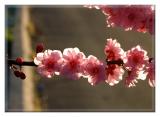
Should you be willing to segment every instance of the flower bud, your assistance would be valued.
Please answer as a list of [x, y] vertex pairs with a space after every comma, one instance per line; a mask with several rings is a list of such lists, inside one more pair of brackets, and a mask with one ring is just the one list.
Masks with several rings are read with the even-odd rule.
[[20, 72], [20, 77], [23, 81], [26, 77], [26, 75], [22, 72]]
[[14, 74], [16, 77], [20, 77], [21, 72], [20, 74], [20, 72], [16, 70], [15, 72], [14, 70]]
[[43, 43], [39, 43], [38, 45], [37, 43], [36, 49], [36, 53], [42, 52], [44, 48], [44, 44]]
[[16, 57], [16, 62], [21, 65], [23, 62], [23, 58], [22, 57], [18, 57], [17, 59]]

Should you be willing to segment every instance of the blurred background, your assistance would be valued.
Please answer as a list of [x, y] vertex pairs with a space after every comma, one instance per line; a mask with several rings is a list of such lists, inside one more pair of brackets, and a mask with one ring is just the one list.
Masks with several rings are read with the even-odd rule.
[[[91, 54], [95, 56], [101, 60], [105, 60], [104, 49], [107, 38], [116, 38], [124, 50], [127, 50], [137, 45], [141, 45], [143, 49], [148, 50], [148, 57], [154, 57], [155, 48], [154, 44], [155, 38], [148, 33], [145, 34], [133, 31], [126, 32], [120, 28], [106, 28], [105, 17], [100, 10], [84, 8], [83, 6], [20, 6], [6, 5], [5, 12], [6, 16], [5, 20], [6, 34], [5, 45], [6, 43], [5, 49], [6, 59], [10, 58], [15, 59], [19, 56], [21, 56], [26, 60], [33, 60], [35, 53], [35, 45], [40, 42], [44, 43], [47, 49], [57, 49], [63, 51], [63, 49], [70, 47], [78, 47], [87, 56]], [[86, 79], [81, 79], [77, 81], [69, 80], [65, 79], [65, 77], [57, 76], [51, 79], [41, 77], [37, 72], [35, 67], [24, 66], [23, 70], [26, 74], [27, 78], [23, 80], [15, 77], [12, 70], [9, 67], [6, 60], [5, 95], [5, 112], [20, 111], [126, 111], [155, 111], [155, 89], [150, 87], [147, 81], [139, 81], [136, 87], [132, 88], [125, 88], [123, 79], [119, 84], [112, 87], [105, 83], [101, 83], [95, 86], [91, 86]]]

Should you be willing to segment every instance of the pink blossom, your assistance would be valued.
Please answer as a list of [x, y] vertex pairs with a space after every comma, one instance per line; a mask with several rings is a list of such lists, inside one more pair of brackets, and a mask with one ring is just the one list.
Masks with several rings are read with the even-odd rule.
[[139, 6], [141, 5], [115, 5], [117, 6], [109, 5], [95, 5], [91, 7], [94, 8], [96, 8], [94, 7], [101, 9], [102, 11], [106, 17], [107, 26], [110, 27], [115, 27], [115, 26], [124, 28], [126, 31], [129, 30], [134, 30], [145, 33], [146, 32], [148, 31], [150, 34], [154, 34], [154, 13], [155, 15], [154, 11], [153, 6], [147, 5]]
[[124, 12], [126, 12], [126, 15], [123, 17], [126, 17], [122, 26], [123, 27], [124, 25], [124, 27], [126, 26], [125, 30], [126, 29], [127, 31], [127, 29], [131, 30], [132, 29], [137, 30], [142, 32], [146, 32], [148, 30], [145, 28], [148, 28], [144, 25], [146, 25], [146, 22], [145, 22], [148, 18], [148, 17], [152, 11], [151, 6], [146, 6], [132, 5], [133, 6], [128, 6], [125, 10]]
[[134, 71], [131, 72], [130, 70], [128, 73], [128, 75], [125, 79], [125, 86], [129, 87], [133, 87], [136, 86], [135, 83], [138, 83], [137, 78], [137, 73]]
[[[107, 61], [114, 61], [123, 60], [124, 58], [124, 52], [120, 45], [116, 40], [108, 39], [107, 38], [107, 42], [104, 50], [106, 55]], [[119, 66], [115, 64], [108, 64], [106, 67], [106, 80], [105, 80], [108, 84], [112, 86], [116, 84], [121, 80], [122, 80], [122, 77], [124, 73], [124, 71], [121, 66]]]
[[123, 77], [124, 72], [123, 68], [115, 64], [110, 64], [112, 65], [107, 65], [106, 70], [106, 80], [105, 81], [111, 86], [115, 85], [115, 84], [119, 83], [120, 80], [122, 80], [122, 75]]
[[155, 85], [155, 65], [154, 61], [150, 62], [149, 62], [146, 67], [146, 72], [148, 73], [147, 76], [148, 82], [151, 87], [154, 87]]
[[125, 66], [128, 71], [129, 69], [128, 75], [125, 80], [126, 82], [126, 86], [130, 87], [135, 86], [137, 86], [134, 84], [138, 82], [137, 80], [139, 79], [144, 80], [146, 79], [146, 75], [147, 75], [145, 71], [145, 67], [149, 59], [147, 55], [147, 52], [144, 50], [143, 50], [139, 45], [135, 47], [130, 50], [129, 49], [126, 53], [126, 57], [125, 60], [127, 61], [124, 61], [124, 66]]
[[96, 56], [90, 55], [85, 61], [83, 65], [84, 72], [84, 76], [88, 78], [88, 82], [92, 85], [96, 85], [97, 84], [101, 81], [104, 81], [105, 79], [105, 68], [104, 64], [95, 57]]
[[[153, 14], [149, 14], [147, 19], [146, 20], [146, 28], [150, 34], [154, 34], [155, 32], [155, 13], [151, 13]], [[154, 12], [154, 11], [153, 10], [153, 12]]]
[[48, 50], [44, 51], [44, 53], [40, 52], [42, 53], [37, 53], [37, 55], [34, 59], [34, 63], [39, 66], [38, 67], [38, 69], [37, 67], [39, 73], [44, 76], [50, 78], [56, 74], [58, 75], [60, 71], [61, 66], [63, 62], [62, 55], [60, 51], [58, 50]]
[[132, 69], [132, 71], [130, 71], [129, 70], [128, 75], [125, 79], [125, 85], [128, 87], [132, 87], [136, 86], [136, 82], [137, 84], [139, 79], [141, 80], [145, 80], [146, 78], [147, 73], [146, 75], [145, 71], [142, 70]]
[[63, 53], [63, 57], [64, 61], [63, 66], [61, 70], [61, 74], [68, 77], [69, 79], [73, 79], [74, 80], [79, 79], [82, 75], [82, 71], [83, 73], [82, 68], [82, 64], [85, 59], [85, 55], [81, 52], [80, 51], [78, 48], [67, 48], [65, 49], [64, 49]]
[[124, 20], [124, 14], [125, 16], [124, 8], [127, 6], [114, 6], [110, 5], [112, 6], [107, 5], [103, 7], [102, 6], [102, 11], [106, 16], [106, 22], [108, 27], [122, 26], [124, 24], [122, 24]]
[[115, 38], [115, 40], [113, 40], [110, 38], [111, 39], [107, 39], [107, 41], [104, 51], [106, 55], [106, 57], [108, 61], [122, 59], [124, 58], [124, 52], [120, 45]]
[[134, 70], [138, 69], [136, 70], [142, 70], [149, 59], [147, 55], [147, 51], [143, 50], [139, 45], [135, 47], [130, 50], [129, 49], [126, 53], [126, 57], [124, 62], [124, 66], [129, 70], [131, 70], [136, 69]]

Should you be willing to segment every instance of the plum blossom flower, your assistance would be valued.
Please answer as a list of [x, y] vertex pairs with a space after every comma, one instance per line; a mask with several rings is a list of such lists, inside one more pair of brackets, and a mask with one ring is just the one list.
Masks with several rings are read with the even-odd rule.
[[154, 15], [155, 13], [153, 8], [154, 8], [153, 6], [149, 5], [142, 5], [144, 6], [136, 5], [88, 5], [88, 8], [93, 8], [100, 9], [106, 17], [106, 22], [108, 27], [115, 27], [115, 26], [124, 28], [126, 32], [127, 31], [130, 30], [134, 30], [145, 33], [145, 32], [149, 32], [150, 34], [154, 34], [154, 27], [155, 19]]
[[155, 85], [155, 63], [152, 59], [152, 62], [149, 62], [146, 67], [147, 76], [148, 82], [151, 87], [154, 87]]
[[148, 25], [148, 22], [150, 18], [150, 16], [153, 16], [154, 12], [155, 11], [151, 8], [154, 6], [146, 5], [141, 6], [137, 5], [124, 5], [120, 6], [108, 6], [102, 7], [102, 9], [103, 13], [107, 16], [106, 19], [108, 26], [112, 26], [112, 27], [116, 26], [123, 27], [126, 31], [129, 30], [136, 30], [140, 32], [147, 32], [147, 31], [153, 34], [153, 33], [154, 32], [149, 29], [154, 29], [153, 24], [154, 24], [154, 20], [151, 21], [150, 25]]
[[34, 58], [34, 62], [37, 66], [38, 64], [38, 69], [37, 67], [39, 73], [43, 76], [50, 78], [53, 76], [54, 76], [54, 74], [58, 75], [60, 71], [61, 66], [63, 62], [63, 60], [61, 52], [58, 50], [45, 50], [44, 53], [40, 52], [42, 53], [37, 53], [37, 56]]
[[64, 49], [63, 54], [63, 56], [64, 62], [61, 70], [61, 74], [68, 77], [70, 79], [76, 80], [80, 78], [82, 75], [82, 71], [83, 73], [82, 68], [82, 64], [85, 59], [85, 55], [81, 52], [80, 51], [79, 49], [75, 47], [76, 48], [68, 48]]
[[124, 62], [124, 66], [129, 70], [131, 71], [132, 70], [143, 70], [144, 66], [145, 66], [149, 59], [149, 57], [147, 55], [147, 51], [143, 50], [138, 44], [136, 47], [132, 48], [132, 49], [127, 51], [125, 54], [126, 54], [125, 57], [126, 57]]
[[85, 61], [83, 65], [84, 73], [84, 77], [87, 77], [88, 79], [88, 81], [91, 85], [95, 85], [99, 83], [100, 82], [105, 80], [105, 68], [104, 63], [98, 60], [95, 56], [91, 55], [85, 60]]
[[110, 5], [112, 6], [107, 5], [101, 8], [102, 10], [102, 11], [106, 17], [106, 22], [108, 27], [113, 27], [117, 26], [121, 27], [119, 26], [123, 26], [125, 25], [121, 23], [123, 22], [125, 18], [124, 17], [125, 14], [124, 9], [126, 6], [122, 5], [123, 6], [114, 6]]
[[132, 87], [136, 86], [135, 83], [138, 83], [136, 76], [137, 76], [137, 73], [134, 71], [131, 72], [130, 70], [128, 73], [128, 75], [125, 79], [125, 86], [128, 87]]
[[146, 20], [146, 25], [145, 25], [147, 30], [150, 34], [154, 34], [155, 32], [155, 12], [154, 14], [155, 11], [153, 9], [153, 13], [148, 15], [148, 18]]
[[122, 80], [122, 77], [124, 73], [124, 71], [122, 67], [115, 64], [110, 64], [112, 65], [107, 65], [106, 68], [106, 77], [105, 82], [106, 82], [111, 86], [115, 85], [115, 84], [119, 83], [120, 80]]
[[133, 71], [128, 71], [128, 75], [125, 79], [125, 85], [128, 87], [132, 87], [136, 86], [136, 83], [138, 83], [138, 79], [145, 80], [146, 78], [147, 73], [145, 71], [141, 70], [131, 70]]
[[144, 80], [146, 79], [146, 75], [147, 75], [145, 71], [145, 67], [149, 59], [148, 55], [147, 57], [147, 52], [144, 50], [143, 50], [139, 45], [135, 47], [130, 50], [129, 49], [126, 53], [125, 52], [126, 56], [124, 63], [125, 68], [129, 71], [128, 74], [129, 75], [125, 78], [126, 84], [126, 86], [131, 87], [136, 85], [134, 84], [138, 82], [137, 80], [139, 79]]
[[[125, 55], [123, 50], [120, 45], [117, 41], [115, 38], [115, 40], [109, 39], [107, 39], [107, 41], [104, 51], [106, 55], [107, 60], [108, 62], [111, 61], [119, 61], [123, 60], [125, 56], [123, 55]], [[112, 86], [116, 84], [121, 80], [122, 80], [122, 75], [123, 77], [124, 72], [123, 68], [121, 66], [114, 64], [107, 64], [106, 67], [106, 75], [105, 82], [106, 82], [110, 85]]]
[[122, 59], [124, 58], [124, 52], [120, 45], [115, 38], [115, 40], [113, 40], [110, 38], [111, 39], [107, 39], [107, 41], [104, 51], [106, 55], [106, 57], [108, 61]]

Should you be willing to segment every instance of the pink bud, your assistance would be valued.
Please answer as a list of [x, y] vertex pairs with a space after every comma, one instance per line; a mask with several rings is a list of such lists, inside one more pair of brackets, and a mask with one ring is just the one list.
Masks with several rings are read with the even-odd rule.
[[14, 70], [14, 74], [16, 77], [20, 77], [20, 72], [16, 70], [15, 72]]
[[16, 62], [21, 65], [23, 62], [23, 58], [22, 57], [18, 57], [17, 59], [16, 57]]
[[26, 75], [22, 72], [20, 72], [20, 77], [23, 81], [26, 77]]
[[44, 48], [44, 44], [43, 43], [39, 43], [38, 45], [37, 43], [36, 49], [36, 53], [42, 52]]

